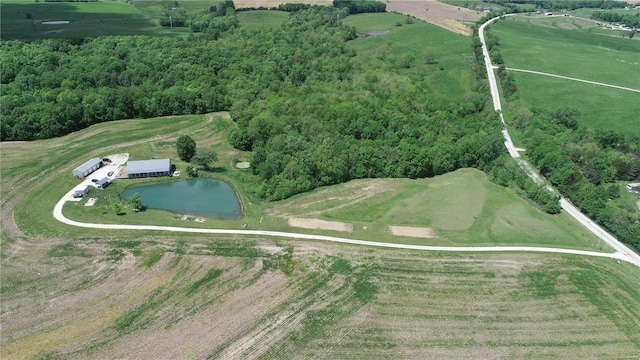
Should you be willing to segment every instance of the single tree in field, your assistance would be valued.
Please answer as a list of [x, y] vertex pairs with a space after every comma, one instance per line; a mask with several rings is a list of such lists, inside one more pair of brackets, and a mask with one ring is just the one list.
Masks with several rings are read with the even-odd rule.
[[181, 160], [188, 162], [190, 162], [192, 158], [196, 152], [196, 144], [194, 140], [188, 135], [182, 135], [177, 139], [176, 146], [178, 155]]
[[135, 192], [129, 199], [129, 203], [131, 207], [134, 211], [138, 211], [142, 209], [142, 203], [140, 198], [139, 193]]
[[112, 211], [117, 215], [119, 215], [122, 209], [121, 205], [120, 204], [116, 202], [117, 203], [114, 203], [112, 207]]
[[216, 152], [208, 149], [198, 149], [195, 154], [191, 159], [193, 163], [203, 166], [206, 169], [208, 169], [211, 163], [217, 160], [218, 156]]

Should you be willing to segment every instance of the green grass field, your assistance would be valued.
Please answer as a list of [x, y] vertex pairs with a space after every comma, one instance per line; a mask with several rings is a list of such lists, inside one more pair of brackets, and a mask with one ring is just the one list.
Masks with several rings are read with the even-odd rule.
[[238, 19], [242, 28], [253, 29], [258, 29], [278, 27], [289, 18], [289, 13], [278, 11], [268, 11], [264, 10], [262, 11], [258, 10], [256, 11], [247, 11], [237, 12]]
[[602, 130], [616, 130], [621, 133], [631, 133], [640, 134], [640, 123], [637, 118], [640, 113], [640, 94], [633, 92], [572, 81], [525, 73], [511, 72], [515, 79], [521, 99], [532, 107], [545, 107], [552, 110], [566, 107], [579, 109], [581, 113], [580, 123], [587, 127]]
[[[67, 202], [63, 211], [69, 218], [84, 222], [138, 224], [237, 229], [241, 228], [304, 232], [378, 241], [432, 245], [507, 245], [550, 246], [609, 251], [607, 247], [565, 215], [551, 216], [536, 209], [507, 189], [491, 184], [483, 173], [469, 169], [430, 179], [417, 180], [397, 179], [360, 180], [321, 189], [280, 202], [264, 203], [249, 192], [252, 185], [247, 171], [233, 168], [233, 160], [248, 156], [231, 148], [226, 141], [226, 130], [231, 126], [226, 114], [202, 116], [187, 116], [140, 120], [129, 120], [97, 125], [61, 138], [27, 143], [2, 143], [2, 187], [11, 189], [3, 199], [5, 204], [15, 201], [15, 218], [22, 231], [31, 236], [59, 237], [100, 236], [104, 231], [75, 228], [58, 222], [51, 215], [54, 204], [79, 181], [69, 174], [72, 169], [87, 158], [127, 152], [134, 159], [171, 157], [178, 170], [183, 170], [187, 164], [176, 158], [173, 140], [182, 133], [192, 134], [199, 146], [211, 148], [220, 154], [220, 159], [213, 166], [215, 170], [202, 176], [213, 176], [229, 182], [240, 196], [245, 216], [238, 220], [222, 220], [210, 219], [203, 223], [182, 220], [171, 212], [150, 209], [140, 213], [133, 213], [122, 201], [124, 215], [117, 215], [111, 211], [112, 204], [121, 200], [122, 193], [126, 188], [159, 181], [155, 179], [115, 181], [113, 185], [102, 191], [95, 190], [91, 196], [98, 199], [95, 206], [87, 207]], [[339, 232], [327, 230], [308, 230], [289, 227], [286, 222], [289, 216], [347, 222], [355, 224], [353, 232]], [[430, 227], [438, 236], [430, 239], [390, 235], [389, 226]]]
[[[429, 79], [428, 84], [433, 94], [440, 94], [444, 97], [459, 96], [476, 84], [471, 67], [473, 56], [468, 37], [454, 33], [416, 19], [413, 24], [406, 24], [407, 15], [386, 13], [384, 14], [361, 14], [349, 16], [343, 20], [343, 25], [354, 26], [360, 37], [349, 44], [357, 51], [356, 62], [360, 68], [369, 70], [375, 73], [376, 69], [393, 67], [403, 56], [409, 55], [415, 58], [415, 66], [409, 69], [403, 69], [397, 74], [407, 77], [425, 77]], [[390, 51], [388, 57], [383, 60], [377, 57], [379, 50], [384, 47], [389, 47]], [[375, 37], [365, 35], [370, 32], [388, 30], [386, 34]], [[406, 86], [398, 78], [384, 79], [384, 81], [399, 81], [398, 87]], [[426, 62], [428, 54], [432, 54], [434, 60], [430, 63]]]
[[[184, 34], [184, 29], [164, 29], [160, 27], [157, 17], [152, 16], [129, 4], [118, 1], [83, 3], [78, 2], [52, 3], [37, 2], [25, 0], [8, 0], [1, 3], [1, 37], [5, 40], [9, 39], [32, 40], [43, 38], [74, 38], [116, 35], [161, 35], [168, 36]], [[41, 23], [48, 20], [69, 21], [69, 24], [49, 25]]]
[[591, 32], [595, 27], [595, 23], [572, 18], [539, 18], [522, 16], [504, 18], [491, 26], [491, 32], [500, 38], [500, 50], [507, 67], [519, 68], [538, 71], [639, 89], [640, 76], [640, 40], [605, 35]]

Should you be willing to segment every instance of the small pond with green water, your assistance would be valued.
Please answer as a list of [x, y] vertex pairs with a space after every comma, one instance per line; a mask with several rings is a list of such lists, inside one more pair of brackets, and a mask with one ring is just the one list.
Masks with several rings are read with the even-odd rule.
[[128, 200], [131, 195], [138, 193], [144, 207], [172, 211], [180, 214], [198, 216], [210, 218], [237, 219], [241, 217], [240, 205], [237, 197], [232, 187], [224, 181], [208, 178], [192, 178], [183, 181], [164, 183], [137, 187], [126, 190], [123, 195], [124, 199]]

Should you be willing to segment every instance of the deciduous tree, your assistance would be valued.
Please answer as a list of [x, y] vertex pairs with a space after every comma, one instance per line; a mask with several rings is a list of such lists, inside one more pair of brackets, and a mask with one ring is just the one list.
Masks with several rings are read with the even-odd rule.
[[196, 152], [196, 143], [191, 136], [187, 135], [182, 135], [178, 137], [176, 144], [177, 152], [180, 159], [187, 162], [190, 162]]

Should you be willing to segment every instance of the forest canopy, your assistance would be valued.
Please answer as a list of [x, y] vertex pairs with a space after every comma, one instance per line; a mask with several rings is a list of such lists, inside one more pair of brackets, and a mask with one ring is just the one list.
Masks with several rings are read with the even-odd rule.
[[357, 178], [386, 177], [426, 177], [446, 173], [462, 167], [484, 168], [505, 151], [496, 114], [485, 108], [487, 94], [471, 89], [452, 98], [435, 95], [423, 77], [409, 67], [398, 65], [388, 58], [385, 67], [374, 71], [355, 67], [353, 59], [357, 52], [347, 44], [356, 37], [356, 29], [342, 25], [339, 19], [346, 16], [345, 10], [328, 7], [314, 7], [291, 13], [290, 18], [279, 28], [256, 31], [233, 26], [225, 29], [221, 36], [191, 36], [188, 40], [142, 36], [122, 37], [104, 37], [82, 40], [44, 40], [30, 43], [2, 41], [2, 140], [29, 140], [63, 135], [98, 122], [120, 119], [229, 110], [238, 127], [229, 134], [230, 143], [239, 149], [253, 151], [252, 170], [259, 180], [258, 195], [271, 200], [282, 199], [320, 186], [334, 184]]

